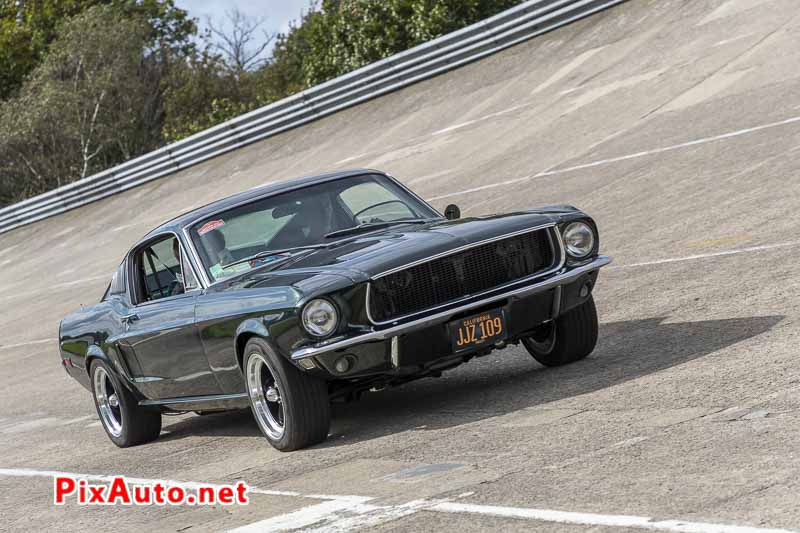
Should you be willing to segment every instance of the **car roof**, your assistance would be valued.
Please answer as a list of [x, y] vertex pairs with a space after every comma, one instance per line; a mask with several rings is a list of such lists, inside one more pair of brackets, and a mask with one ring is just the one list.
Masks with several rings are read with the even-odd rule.
[[260, 198], [282, 193], [317, 184], [367, 174], [387, 175], [383, 172], [369, 169], [351, 169], [341, 171], [281, 181], [274, 182], [226, 197], [182, 214], [160, 225], [149, 232], [139, 242], [167, 232], [180, 233], [185, 227], [214, 214]]

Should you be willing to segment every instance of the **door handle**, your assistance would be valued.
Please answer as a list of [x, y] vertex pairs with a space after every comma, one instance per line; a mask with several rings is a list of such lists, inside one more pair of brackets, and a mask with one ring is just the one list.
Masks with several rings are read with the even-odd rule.
[[139, 320], [139, 316], [135, 313], [133, 313], [128, 315], [122, 316], [120, 320], [124, 324], [129, 324], [137, 320]]

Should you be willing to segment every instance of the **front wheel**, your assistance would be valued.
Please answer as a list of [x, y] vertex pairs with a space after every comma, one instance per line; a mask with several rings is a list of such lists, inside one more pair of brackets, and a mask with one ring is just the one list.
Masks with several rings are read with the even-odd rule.
[[90, 365], [90, 373], [95, 406], [103, 427], [112, 442], [120, 447], [127, 447], [145, 443], [155, 440], [160, 434], [162, 422], [161, 413], [156, 409], [139, 406], [136, 398], [121, 382], [109, 365], [96, 358]]
[[254, 338], [248, 342], [245, 349], [244, 370], [247, 388], [253, 414], [263, 434], [272, 446], [281, 451], [291, 451], [319, 443], [326, 439], [330, 425], [330, 404], [326, 383], [321, 379], [304, 374], [278, 354], [262, 339]]
[[592, 352], [596, 344], [598, 333], [598, 321], [596, 308], [591, 295], [585, 302], [572, 309], [554, 320], [537, 327], [531, 335], [522, 339], [523, 344], [531, 355], [540, 363], [546, 366], [559, 366], [574, 362], [584, 358]]

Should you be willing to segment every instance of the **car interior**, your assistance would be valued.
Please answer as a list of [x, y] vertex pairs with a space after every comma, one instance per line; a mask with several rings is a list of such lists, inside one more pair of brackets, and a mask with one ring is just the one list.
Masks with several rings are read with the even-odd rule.
[[182, 265], [185, 260], [178, 240], [175, 236], [171, 235], [142, 248], [135, 253], [134, 260], [134, 268], [136, 273], [137, 299], [139, 303], [151, 301], [182, 294], [186, 291], [187, 287], [192, 288], [197, 286], [190, 269], [187, 269], [189, 280], [185, 280]]
[[415, 211], [396, 193], [368, 176], [361, 179], [353, 179], [343, 183], [334, 183], [316, 187], [317, 190], [303, 189], [236, 208], [210, 221], [204, 221], [203, 226], [211, 223], [208, 230], [195, 229], [197, 248], [205, 264], [213, 269], [212, 276], [217, 277], [224, 266], [267, 250], [275, 250], [317, 244], [325, 241], [325, 236], [329, 233], [366, 223], [417, 217]]

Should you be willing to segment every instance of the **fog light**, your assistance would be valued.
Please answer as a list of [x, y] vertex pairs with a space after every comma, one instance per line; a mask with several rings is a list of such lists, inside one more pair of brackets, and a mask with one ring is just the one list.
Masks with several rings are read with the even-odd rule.
[[391, 340], [391, 344], [390, 357], [392, 365], [395, 369], [399, 367], [399, 337], [394, 336]]
[[591, 290], [591, 284], [589, 283], [585, 283], [581, 288], [579, 294], [580, 298], [584, 298], [588, 296]]
[[345, 356], [335, 360], [334, 367], [337, 373], [343, 374], [350, 370], [352, 366], [352, 360], [346, 356]]
[[304, 358], [306, 359], [301, 359], [297, 362], [301, 367], [307, 370], [310, 370], [315, 368], [316, 366], [313, 360], [309, 358]]

